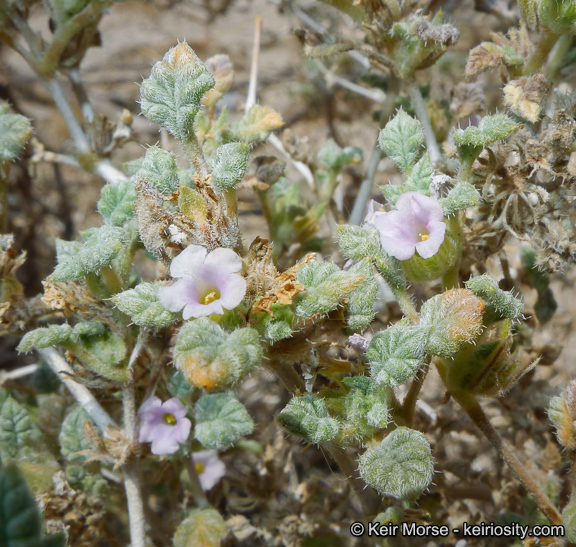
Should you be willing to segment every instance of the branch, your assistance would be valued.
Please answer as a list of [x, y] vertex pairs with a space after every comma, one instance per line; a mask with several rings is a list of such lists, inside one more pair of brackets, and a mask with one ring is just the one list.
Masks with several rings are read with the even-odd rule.
[[77, 382], [73, 379], [74, 373], [71, 367], [55, 348], [46, 348], [38, 351], [50, 367], [59, 377], [78, 403], [82, 406], [88, 415], [105, 435], [108, 426], [118, 427], [109, 415], [85, 386]]
[[365, 179], [362, 182], [354, 203], [353, 209], [349, 218], [349, 224], [358, 226], [362, 223], [367, 205], [371, 195], [374, 182], [378, 167], [382, 158], [382, 152], [377, 142], [376, 145], [372, 152], [369, 160]]
[[418, 84], [416, 82], [412, 82], [407, 89], [417, 117], [422, 127], [425, 138], [427, 150], [432, 164], [436, 165], [441, 158], [441, 155], [437, 141], [427, 112], [424, 103]]

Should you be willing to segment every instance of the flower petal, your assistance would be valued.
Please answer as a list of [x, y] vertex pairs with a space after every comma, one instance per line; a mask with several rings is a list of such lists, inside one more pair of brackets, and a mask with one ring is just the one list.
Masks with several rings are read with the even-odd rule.
[[221, 272], [234, 273], [239, 272], [242, 267], [242, 258], [230, 249], [224, 248], [217, 248], [210, 252], [204, 261], [204, 265], [217, 267]]
[[428, 226], [429, 232], [429, 237], [426, 241], [422, 241], [416, 244], [416, 249], [421, 257], [425, 259], [430, 258], [437, 253], [445, 238], [446, 224], [443, 222], [431, 221]]
[[218, 301], [224, 309], [231, 310], [238, 306], [242, 301], [246, 292], [246, 286], [247, 288], [246, 280], [239, 274], [229, 274], [218, 287], [221, 295]]
[[196, 283], [195, 285], [194, 280], [188, 277], [183, 277], [171, 285], [166, 287], [161, 288], [158, 292], [158, 298], [164, 308], [172, 312], [179, 312], [190, 302], [198, 301], [199, 298]]
[[194, 318], [205, 317], [214, 314], [223, 314], [224, 311], [220, 303], [220, 298], [206, 305], [199, 302], [190, 302], [185, 305], [183, 312], [183, 319], [187, 320], [194, 317]]
[[204, 263], [207, 253], [207, 249], [201, 246], [195, 245], [191, 245], [186, 248], [177, 256], [172, 261], [170, 267], [170, 273], [173, 278], [180, 278], [186, 276], [194, 277], [197, 270], [198, 265]]
[[165, 413], [170, 413], [175, 416], [178, 420], [185, 417], [187, 413], [187, 408], [182, 404], [178, 398], [174, 397], [162, 403], [162, 411]]

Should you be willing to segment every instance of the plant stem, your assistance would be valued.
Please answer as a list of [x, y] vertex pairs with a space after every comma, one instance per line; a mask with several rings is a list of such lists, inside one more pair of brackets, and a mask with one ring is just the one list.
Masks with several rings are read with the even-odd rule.
[[56, 349], [52, 348], [39, 349], [40, 354], [51, 368], [58, 376], [71, 393], [75, 399], [84, 409], [89, 416], [95, 423], [104, 435], [108, 426], [117, 427], [115, 423], [94, 397], [90, 391], [83, 385], [74, 380], [74, 373], [72, 369]]
[[145, 547], [146, 543], [144, 511], [141, 488], [138, 471], [137, 461], [127, 463], [123, 468], [123, 476], [128, 508], [130, 532], [131, 547]]
[[403, 289], [397, 289], [391, 286], [392, 290], [397, 301], [403, 314], [408, 318], [411, 324], [416, 325], [419, 323], [419, 317], [411, 298], [408, 292], [405, 288]]
[[[132, 547], [145, 547], [146, 540], [143, 498], [138, 469], [138, 458], [127, 462], [122, 469], [128, 509], [131, 543]], [[146, 330], [141, 330], [138, 335], [137, 340], [129, 359], [128, 366], [129, 380], [123, 391], [123, 407], [124, 433], [131, 446], [136, 446], [138, 442], [138, 422], [136, 412], [136, 407], [134, 387], [134, 368], [142, 350], [146, 339]]]
[[200, 181], [205, 181], [207, 178], [209, 173], [206, 161], [203, 154], [201, 147], [194, 132], [192, 132], [188, 141], [182, 144], [187, 154], [190, 161], [196, 170], [196, 174], [200, 177]]
[[492, 444], [504, 461], [506, 462], [523, 485], [536, 502], [539, 508], [552, 524], [558, 525], [562, 525], [562, 518], [558, 510], [546, 494], [536, 482], [529, 472], [523, 465], [508, 445], [498, 434], [489, 421], [478, 401], [476, 397], [469, 393], [456, 393], [452, 392], [451, 394], [462, 407], [475, 424]]
[[349, 480], [352, 487], [359, 499], [364, 513], [366, 517], [372, 517], [377, 513], [380, 499], [376, 491], [372, 488], [365, 485], [358, 472], [357, 467], [347, 451], [342, 447], [329, 443], [322, 445], [330, 454], [336, 462], [344, 474]]
[[416, 405], [420, 392], [428, 373], [429, 365], [425, 364], [420, 370], [413, 380], [406, 396], [403, 401], [401, 409], [407, 427], [411, 427], [413, 423]]
[[293, 365], [280, 362], [273, 359], [269, 359], [271, 360], [267, 363], [269, 367], [282, 382], [289, 392], [294, 395], [305, 393], [305, 385], [303, 379], [296, 371]]
[[207, 499], [204, 491], [200, 483], [195, 463], [190, 455], [184, 458], [184, 464], [190, 481], [191, 489], [191, 493], [195, 503], [198, 508], [203, 509], [210, 507], [210, 504]]
[[82, 128], [76, 117], [60, 84], [54, 77], [46, 82], [48, 88], [56, 105], [63, 117], [68, 128], [75, 147], [79, 154], [86, 154], [90, 152], [90, 146]]
[[524, 75], [531, 75], [539, 71], [546, 61], [550, 52], [560, 36], [550, 32], [544, 32], [529, 61], [524, 70]]
[[440, 150], [427, 112], [419, 86], [416, 82], [412, 82], [408, 87], [408, 92], [417, 117], [422, 127], [430, 160], [433, 165], [437, 164], [441, 158]]
[[94, 120], [94, 113], [85, 89], [83, 83], [80, 72], [78, 68], [73, 68], [68, 71], [69, 77], [73, 87], [74, 92], [80, 103], [83, 117], [89, 124]]
[[378, 166], [382, 158], [382, 152], [377, 142], [376, 145], [372, 152], [369, 160], [365, 178], [362, 182], [354, 203], [353, 209], [349, 218], [349, 224], [354, 225], [360, 225], [364, 216], [365, 212], [372, 190]]
[[561, 67], [566, 54], [569, 50], [572, 44], [573, 36], [567, 35], [562, 35], [557, 42], [549, 54], [546, 66], [546, 75], [551, 81], [555, 80], [557, 74]]

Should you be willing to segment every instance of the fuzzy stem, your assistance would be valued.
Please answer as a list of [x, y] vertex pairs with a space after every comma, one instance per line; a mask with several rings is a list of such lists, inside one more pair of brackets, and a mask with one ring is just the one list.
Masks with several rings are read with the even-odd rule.
[[464, 410], [475, 424], [492, 444], [499, 454], [502, 459], [506, 462], [523, 485], [535, 501], [539, 508], [552, 524], [559, 525], [563, 523], [562, 518], [558, 510], [546, 494], [536, 482], [530, 473], [523, 465], [508, 445], [498, 434], [489, 421], [478, 401], [476, 397], [469, 393], [458, 393], [452, 392], [451, 394]]
[[190, 139], [182, 144], [187, 154], [190, 161], [194, 167], [198, 176], [199, 176], [201, 181], [206, 181], [209, 173], [206, 161], [201, 147], [195, 133], [193, 131], [189, 138]]
[[420, 370], [413, 380], [407, 394], [402, 403], [401, 411], [407, 427], [411, 427], [414, 420], [415, 409], [421, 389], [427, 376], [429, 368], [429, 365], [425, 365]]
[[72, 369], [55, 348], [46, 348], [38, 351], [50, 367], [58, 376], [71, 393], [75, 399], [84, 409], [89, 416], [103, 433], [104, 435], [108, 426], [117, 426], [113, 420], [97, 401], [89, 390], [83, 385], [74, 380], [74, 373]]
[[137, 462], [130, 462], [123, 467], [123, 476], [128, 508], [130, 533], [131, 547], [146, 547], [145, 525], [144, 508], [142, 498], [142, 494], [138, 471]]
[[551, 32], [545, 32], [543, 34], [530, 59], [524, 70], [524, 75], [531, 75], [539, 71], [546, 61], [550, 52], [560, 36]]
[[300, 394], [305, 392], [305, 385], [303, 379], [296, 371], [293, 365], [279, 362], [272, 359], [267, 363], [269, 367], [281, 381], [289, 392], [294, 395]]
[[422, 127], [426, 143], [426, 147], [432, 164], [436, 165], [441, 158], [441, 153], [427, 112], [419, 86], [416, 82], [412, 82], [408, 87], [408, 92], [417, 117]]
[[183, 460], [190, 482], [192, 496], [197, 507], [203, 509], [210, 507], [210, 504], [207, 499], [204, 491], [201, 485], [196, 468], [196, 466], [191, 456], [187, 456]]
[[416, 325], [419, 323], [419, 317], [417, 312], [415, 308], [410, 295], [406, 289], [398, 289], [391, 287], [402, 312], [409, 320], [411, 324]]
[[[142, 491], [138, 469], [138, 459], [127, 463], [123, 469], [123, 475], [128, 508], [131, 543], [132, 547], [145, 547], [146, 540], [144, 510]], [[138, 445], [138, 425], [134, 386], [134, 368], [142, 350], [146, 339], [146, 331], [141, 330], [129, 359], [128, 366], [129, 380], [122, 393], [123, 401], [124, 434], [131, 445]]]

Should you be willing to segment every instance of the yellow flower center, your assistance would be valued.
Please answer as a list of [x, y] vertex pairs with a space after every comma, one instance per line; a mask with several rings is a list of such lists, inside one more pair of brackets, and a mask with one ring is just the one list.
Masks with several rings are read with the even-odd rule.
[[429, 238], [429, 234], [427, 233], [421, 232], [418, 234], [420, 241], [427, 241]]
[[169, 413], [165, 413], [163, 418], [164, 418], [165, 423], [169, 425], [174, 426], [177, 424], [177, 420], [173, 414]]
[[197, 472], [200, 476], [205, 470], [205, 465], [202, 463], [196, 463], [195, 466]]
[[202, 300], [203, 304], [207, 305], [220, 298], [220, 293], [216, 290], [214, 290], [206, 294]]

